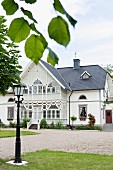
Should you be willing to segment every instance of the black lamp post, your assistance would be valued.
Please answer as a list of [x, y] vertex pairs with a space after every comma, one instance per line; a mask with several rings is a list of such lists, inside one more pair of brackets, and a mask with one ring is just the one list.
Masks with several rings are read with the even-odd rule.
[[21, 85], [15, 84], [14, 87], [14, 95], [17, 96], [17, 101], [14, 102], [17, 103], [17, 117], [16, 132], [16, 136], [15, 151], [15, 158], [14, 163], [22, 163], [21, 158], [21, 146], [20, 131], [20, 120], [19, 113], [20, 115], [19, 111], [20, 107], [20, 103], [22, 103], [23, 99], [24, 98], [20, 99], [21, 96], [23, 96], [23, 92], [26, 86], [25, 85]]

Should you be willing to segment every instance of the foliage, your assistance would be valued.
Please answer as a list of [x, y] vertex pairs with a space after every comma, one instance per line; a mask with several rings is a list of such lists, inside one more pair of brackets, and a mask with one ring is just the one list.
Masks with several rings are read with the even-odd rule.
[[19, 65], [18, 60], [20, 56], [19, 55], [19, 51], [17, 50], [18, 46], [15, 45], [9, 38], [7, 33], [7, 29], [5, 24], [4, 24], [6, 21], [4, 17], [2, 16], [0, 16], [0, 92], [3, 96], [4, 95], [6, 94], [9, 87], [13, 87], [13, 84], [18, 84], [20, 82], [19, 73], [20, 75], [20, 70], [21, 66]]
[[50, 129], [54, 129], [55, 128], [54, 121], [52, 121], [49, 127]]
[[95, 126], [91, 127], [88, 125], [80, 125], [76, 127], [76, 130], [97, 130], [102, 131], [102, 128], [99, 126]]
[[24, 117], [24, 119], [22, 121], [20, 126], [23, 128], [27, 128], [27, 122], [29, 122], [31, 120], [26, 117]]
[[5, 123], [4, 125], [3, 123], [0, 118], [0, 128], [4, 128], [5, 127]]
[[22, 156], [22, 160], [26, 160], [28, 162], [28, 166], [14, 166], [7, 164], [6, 165], [7, 160], [0, 159], [0, 168], [2, 169], [9, 170], [13, 169], [14, 170], [38, 170], [36, 169], [43, 170], [52, 170], [50, 169], [57, 170], [97, 170], [112, 170], [113, 168], [113, 155], [101, 155], [97, 154], [79, 153], [70, 153], [68, 152], [56, 151], [42, 150], [40, 151], [25, 153]]
[[44, 129], [48, 127], [47, 122], [45, 119], [42, 119], [40, 122], [40, 128], [43, 128]]
[[78, 118], [73, 115], [71, 118], [72, 124], [73, 126], [73, 122], [77, 120], [77, 119]]
[[61, 121], [58, 121], [56, 124], [55, 129], [62, 129], [63, 127], [63, 125]]
[[11, 128], [15, 128], [16, 127], [16, 123], [11, 121], [9, 123], [9, 127]]
[[[0, 130], [0, 138], [14, 137], [16, 136], [16, 130]], [[39, 133], [28, 131], [20, 131], [20, 134], [21, 136], [26, 135], [34, 135]]]
[[[3, 0], [1, 4], [6, 12], [7, 15], [14, 15], [17, 10], [21, 11], [21, 12], [24, 17], [19, 18], [15, 18], [11, 23], [9, 29], [9, 35], [11, 39], [15, 42], [20, 42], [24, 40], [26, 40], [25, 45], [25, 52], [27, 57], [31, 59], [37, 64], [40, 59], [43, 55], [43, 54], [46, 49], [48, 50], [48, 54], [47, 61], [53, 66], [58, 63], [58, 57], [51, 49], [48, 44], [48, 43], [45, 38], [37, 28], [37, 25], [38, 21], [33, 17], [32, 11], [27, 10], [23, 8], [22, 4], [26, 2], [26, 5], [31, 5], [38, 2], [36, 1], [38, 0], [20, 0], [24, 2], [15, 2], [15, 0]], [[53, 3], [51, 2], [56, 13], [56, 17], [52, 18], [48, 25], [48, 34], [50, 38], [54, 40], [59, 44], [64, 46], [65, 47], [69, 44], [70, 40], [70, 34], [68, 22], [74, 27], [77, 22], [77, 21], [70, 16], [64, 8], [60, 1], [61, 0], [53, 0]], [[44, 10], [44, 15], [46, 15], [45, 12]], [[27, 16], [27, 20], [25, 19]], [[30, 33], [33, 32], [32, 34]]]
[[89, 123], [88, 125], [91, 127], [94, 126], [95, 122], [96, 122], [95, 117], [95, 115], [94, 117], [91, 113], [87, 115], [90, 117], [88, 118], [89, 120], [88, 124]]
[[108, 73], [112, 75], [113, 73], [113, 65], [110, 64], [106, 64], [108, 65], [104, 66], [104, 68]]

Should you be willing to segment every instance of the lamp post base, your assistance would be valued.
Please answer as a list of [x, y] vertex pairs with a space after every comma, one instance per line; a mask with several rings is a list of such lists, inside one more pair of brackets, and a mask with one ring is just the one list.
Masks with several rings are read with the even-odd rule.
[[28, 162], [26, 161], [21, 161], [21, 163], [15, 163], [15, 160], [10, 160], [12, 161], [5, 162], [12, 165], [25, 166], [27, 166]]

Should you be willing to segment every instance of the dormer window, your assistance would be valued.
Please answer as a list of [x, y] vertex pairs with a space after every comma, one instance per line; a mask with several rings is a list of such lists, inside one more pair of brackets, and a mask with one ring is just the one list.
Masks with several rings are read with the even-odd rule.
[[84, 71], [80, 77], [82, 79], [88, 79], [92, 76], [86, 71]]

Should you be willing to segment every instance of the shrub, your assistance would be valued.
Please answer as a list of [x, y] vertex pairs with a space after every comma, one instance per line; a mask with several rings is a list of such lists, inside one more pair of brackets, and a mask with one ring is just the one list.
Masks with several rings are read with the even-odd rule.
[[4, 125], [3, 123], [0, 118], [0, 128], [4, 128], [5, 127], [5, 123]]
[[102, 131], [102, 128], [99, 126], [95, 126], [91, 127], [87, 125], [80, 125], [75, 128], [78, 130], [97, 130]]
[[94, 117], [91, 113], [87, 115], [90, 117], [88, 118], [89, 120], [88, 124], [89, 123], [88, 125], [91, 127], [93, 127], [96, 121], [95, 119], [95, 115]]
[[63, 125], [61, 121], [57, 122], [57, 123], [55, 127], [57, 129], [62, 129], [63, 127]]
[[74, 114], [71, 118], [72, 124], [73, 127], [73, 122], [76, 121], [77, 117], [75, 117]]
[[25, 128], [27, 128], [27, 122], [29, 122], [31, 120], [25, 117], [24, 118], [22, 122], [21, 121], [20, 127]]
[[43, 128], [44, 129], [48, 127], [47, 123], [45, 119], [42, 119], [40, 122], [40, 128]]
[[15, 128], [16, 127], [16, 123], [14, 122], [9, 122], [9, 127], [11, 128]]
[[53, 120], [49, 127], [50, 129], [54, 129], [55, 127], [54, 122]]

